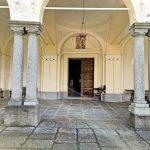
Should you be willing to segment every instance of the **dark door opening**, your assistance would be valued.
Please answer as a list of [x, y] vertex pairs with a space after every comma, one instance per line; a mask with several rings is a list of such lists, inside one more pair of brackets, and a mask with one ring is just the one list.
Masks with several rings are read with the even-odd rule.
[[81, 96], [81, 60], [79, 59], [69, 59], [69, 80], [68, 85], [69, 83], [68, 88], [69, 86], [68, 91], [68, 96], [72, 96], [74, 97]]
[[81, 59], [69, 59], [69, 73], [68, 90], [68, 96], [75, 97], [81, 97], [79, 96], [86, 97], [93, 97], [94, 79], [94, 58], [85, 58]]

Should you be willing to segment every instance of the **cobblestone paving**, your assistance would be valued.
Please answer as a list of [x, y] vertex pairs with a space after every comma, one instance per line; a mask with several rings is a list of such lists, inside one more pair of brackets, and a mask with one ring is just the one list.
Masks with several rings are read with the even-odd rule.
[[128, 103], [101, 103], [97, 101], [73, 100], [51, 101], [40, 101], [41, 110], [42, 114], [42, 120], [37, 127], [22, 127], [24, 128], [16, 127], [5, 127], [3, 123], [4, 107], [7, 103], [7, 100], [0, 100], [0, 150], [150, 150], [150, 130], [134, 130], [128, 126]]

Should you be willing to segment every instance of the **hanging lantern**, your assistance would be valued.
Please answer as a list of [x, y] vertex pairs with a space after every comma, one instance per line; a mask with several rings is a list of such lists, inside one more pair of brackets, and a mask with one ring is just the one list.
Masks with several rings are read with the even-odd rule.
[[[84, 22], [85, 18], [84, 8], [83, 10], [83, 14], [82, 18], [83, 16], [80, 30], [80, 32], [81, 33], [77, 34], [76, 39], [76, 49], [86, 49], [86, 39], [87, 35], [86, 31], [85, 20]], [[83, 1], [83, 9], [84, 7], [85, 3], [84, 5], [84, 0]]]

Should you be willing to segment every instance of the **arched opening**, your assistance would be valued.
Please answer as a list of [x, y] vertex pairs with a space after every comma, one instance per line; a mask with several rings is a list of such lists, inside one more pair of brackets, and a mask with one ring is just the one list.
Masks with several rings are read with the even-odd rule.
[[[99, 41], [102, 49], [103, 53], [98, 52], [99, 55], [97, 60], [101, 63], [100, 68], [96, 69], [97, 75], [95, 75], [97, 79], [94, 84], [94, 89], [106, 84], [106, 92], [107, 94], [105, 100], [112, 101], [114, 98], [117, 101], [122, 101], [122, 95], [125, 89], [123, 82], [123, 62], [122, 49], [125, 42], [128, 37], [130, 37], [128, 30], [132, 21], [134, 20], [133, 17], [134, 10], [132, 5], [132, 1], [125, 1], [116, 0], [111, 2], [107, 0], [102, 3], [99, 1], [95, 0], [91, 2], [87, 0], [86, 3], [86, 7], [127, 7], [131, 8], [129, 12], [127, 11], [85, 11], [85, 19], [87, 34], [92, 35]], [[93, 57], [98, 57], [94, 55], [97, 53], [92, 50], [91, 51], [86, 50], [84, 55], [84, 50], [79, 50], [75, 49], [76, 40], [74, 35], [79, 34], [82, 17], [82, 11], [74, 11], [72, 10], [68, 12], [68, 10], [46, 10], [44, 14], [43, 21], [44, 32], [42, 33], [41, 38], [44, 44], [44, 50], [42, 62], [42, 90], [41, 88], [42, 98], [48, 99], [52, 96], [52, 99], [65, 98], [68, 96], [68, 85], [70, 81], [68, 79], [68, 75], [69, 59], [79, 58], [86, 58], [85, 54], [89, 55], [92, 53], [94, 53]], [[52, 0], [46, 4], [50, 7], [55, 6], [82, 7], [82, 1], [71, 2], [66, 0], [60, 2]], [[92, 48], [97, 47], [95, 43], [93, 42]], [[78, 54], [80, 56], [74, 56]], [[89, 44], [89, 41], [86, 42]], [[100, 74], [97, 73], [100, 72]]]
[[[10, 48], [11, 50], [11, 45], [8, 44], [10, 44], [9, 41], [6, 47], [6, 44], [8, 39], [11, 34], [10, 28], [9, 27], [8, 20], [10, 20], [10, 14], [9, 9], [0, 9], [0, 21], [1, 19], [0, 26], [0, 30], [1, 34], [0, 39], [0, 52], [1, 50], [0, 57], [0, 86], [1, 90], [5, 91], [3, 93], [4, 97], [8, 97], [10, 96], [10, 92], [9, 92], [11, 88], [10, 81], [11, 83], [11, 55], [9, 55], [6, 51], [7, 48], [7, 52]], [[3, 0], [5, 1], [1, 1], [0, 4], [2, 6], [7, 6], [8, 4], [7, 5], [7, 0]], [[1, 94], [0, 97], [2, 96]]]
[[73, 35], [66, 39], [63, 44], [61, 48], [61, 52], [60, 53], [61, 57], [60, 64], [61, 62], [60, 73], [60, 77], [61, 77], [60, 81], [64, 81], [65, 82], [60, 82], [61, 91], [67, 91], [66, 95], [70, 97], [79, 97], [90, 98], [94, 97], [92, 91], [94, 87], [99, 87], [102, 85], [103, 77], [103, 50], [100, 42], [97, 38], [90, 34], [87, 35], [87, 40], [86, 49], [76, 49], [76, 38], [77, 34], [73, 34]]
[[[130, 8], [128, 12], [128, 13], [130, 20], [130, 25], [132, 25], [135, 21], [136, 23], [136, 19], [135, 8], [136, 10], [135, 6], [135, 2], [134, 4], [133, 0], [122, 0], [121, 3], [123, 2], [125, 6], [125, 7]], [[49, 6], [49, 4], [54, 2], [54, 0], [43, 0], [43, 2], [41, 6], [40, 17], [41, 22], [42, 22], [44, 14], [44, 11], [43, 7]], [[73, 6], [80, 6], [80, 7], [83, 5], [79, 5], [83, 3], [81, 2], [82, 3], [78, 2], [75, 4], [77, 5], [71, 5], [67, 2], [68, 4], [65, 5], [66, 6], [70, 6], [68, 7]], [[107, 1], [103, 2], [105, 1], [101, 2], [98, 2], [104, 4], [104, 5], [106, 4], [106, 7], [107, 8], [109, 8], [109, 4], [108, 6], [106, 3], [107, 3]], [[52, 5], [55, 6], [61, 6], [59, 7], [64, 6], [61, 4], [59, 4], [59, 2], [57, 3], [58, 5]], [[120, 1], [117, 1], [117, 3], [120, 3]], [[94, 5], [90, 5], [92, 6], [96, 7]], [[99, 5], [96, 5], [97, 8]], [[116, 7], [115, 5], [114, 9]]]

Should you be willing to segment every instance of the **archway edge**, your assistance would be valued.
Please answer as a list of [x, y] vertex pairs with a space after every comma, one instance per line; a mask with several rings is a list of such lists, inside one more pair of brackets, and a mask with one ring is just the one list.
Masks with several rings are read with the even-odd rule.
[[[51, 0], [36, 0], [36, 3], [33, 3], [33, 0], [27, 0], [29, 1], [24, 0], [18, 1], [20, 2], [16, 2], [13, 0], [7, 0], [10, 11], [10, 19], [13, 21], [22, 21], [41, 22], [42, 24], [43, 20], [44, 11], [43, 7], [46, 7], [48, 3]], [[141, 22], [141, 20], [139, 20], [143, 17], [139, 17], [139, 12], [140, 4], [139, 0], [122, 0], [126, 6], [127, 7], [131, 9], [128, 11], [130, 20], [130, 24], [133, 24], [135, 22]], [[145, 1], [147, 0], [143, 0]], [[25, 10], [27, 11], [24, 11]]]
[[137, 18], [136, 17], [135, 8], [136, 10], [135, 3], [137, 3], [133, 0], [122, 0], [128, 9], [129, 8], [131, 9], [129, 10], [128, 11], [130, 21], [130, 25], [131, 25], [136, 22], [138, 22]]
[[[130, 25], [131, 25], [136, 22], [138, 22], [138, 17], [139, 19], [138, 15], [136, 18], [136, 10], [135, 12], [138, 1], [132, 0], [122, 0], [124, 4], [125, 4], [127, 8], [131, 8], [130, 9], [128, 12], [130, 21]], [[50, 0], [43, 0], [42, 8], [47, 6], [47, 5]], [[40, 18], [41, 17], [40, 19], [42, 23], [43, 19], [44, 11], [41, 11], [40, 15], [41, 14]], [[139, 21], [140, 23], [140, 20]]]

